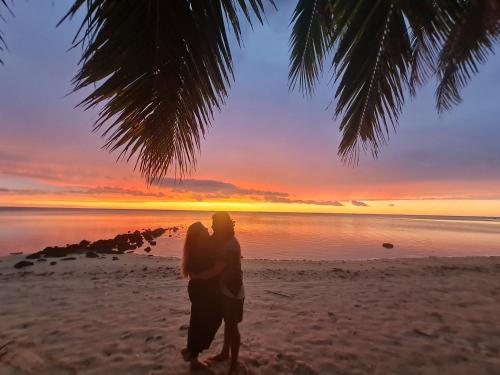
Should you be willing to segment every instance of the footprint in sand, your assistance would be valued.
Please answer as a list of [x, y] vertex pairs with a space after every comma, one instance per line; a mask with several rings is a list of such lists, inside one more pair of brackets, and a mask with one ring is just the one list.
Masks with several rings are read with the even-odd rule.
[[318, 373], [303, 361], [298, 360], [293, 356], [288, 354], [278, 353], [275, 358], [279, 361], [272, 367], [279, 373], [290, 373], [296, 375], [317, 375]]
[[77, 373], [76, 369], [56, 360], [48, 355], [37, 351], [17, 346], [13, 344], [8, 346], [0, 364], [0, 374], [39, 374], [62, 375], [73, 375]]

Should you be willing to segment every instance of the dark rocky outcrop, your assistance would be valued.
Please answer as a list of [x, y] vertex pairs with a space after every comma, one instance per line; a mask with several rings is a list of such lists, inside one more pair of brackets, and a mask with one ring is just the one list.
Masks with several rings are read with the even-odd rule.
[[14, 265], [14, 268], [18, 269], [34, 265], [34, 263], [29, 261], [23, 261], [25, 260], [18, 262]]
[[83, 240], [78, 243], [72, 244], [68, 244], [65, 246], [55, 246], [47, 247], [40, 251], [27, 256], [26, 259], [58, 258], [64, 258], [61, 260], [70, 260], [70, 255], [84, 254], [89, 258], [96, 258], [103, 254], [111, 254], [115, 255], [122, 254], [126, 252], [130, 252], [143, 246], [146, 240], [150, 245], [144, 250], [147, 252], [151, 251], [150, 246], [156, 246], [156, 239], [168, 231], [170, 237], [172, 232], [176, 232], [180, 229], [177, 227], [169, 227], [171, 228], [143, 229], [142, 232], [137, 230], [133, 232], [129, 231], [123, 234], [119, 234], [111, 239], [102, 239], [92, 242], [87, 240]]
[[41, 258], [41, 254], [39, 253], [34, 253], [32, 254], [31, 254], [27, 256], [26, 255], [26, 259], [39, 259]]

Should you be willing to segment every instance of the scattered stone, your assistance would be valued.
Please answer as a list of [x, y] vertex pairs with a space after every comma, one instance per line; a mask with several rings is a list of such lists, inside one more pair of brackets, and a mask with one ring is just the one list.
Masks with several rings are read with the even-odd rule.
[[186, 325], [181, 325], [179, 328], [179, 330], [184, 331], [189, 329], [189, 325], [188, 325], [184, 324]]
[[149, 244], [152, 246], [156, 246], [156, 241], [152, 240], [153, 241], [149, 241]]
[[332, 322], [337, 322], [337, 318], [335, 314], [336, 313], [330, 312], [328, 312], [328, 316], [331, 318]]
[[61, 261], [66, 261], [75, 260], [78, 258], [72, 257], [64, 257], [66, 258], [62, 258]]
[[436, 334], [429, 329], [424, 329], [414, 328], [413, 331], [415, 333], [422, 336], [429, 337], [429, 338], [436, 337]]
[[19, 255], [23, 254], [23, 252], [11, 252], [10, 255]]
[[34, 264], [33, 262], [27, 261], [19, 261], [21, 262], [17, 262], [14, 266], [14, 268], [18, 269], [23, 268], [29, 266], [33, 266]]
[[334, 267], [331, 271], [334, 272], [344, 272], [344, 270], [339, 268]]
[[44, 258], [39, 258], [41, 259], [37, 259], [37, 262], [45, 262], [48, 260]]
[[149, 246], [145, 248], [144, 251], [148, 253], [151, 251], [151, 246], [150, 248]]
[[112, 259], [114, 261], [119, 260], [119, 257], [117, 256], [113, 256]]
[[98, 258], [99, 256], [98, 254], [92, 251], [88, 251], [86, 254], [86, 257], [89, 258]]
[[55, 265], [58, 263], [55, 261], [53, 261], [49, 263], [51, 266]]
[[26, 256], [26, 259], [39, 259], [41, 258], [41, 254], [39, 253], [32, 253], [34, 254], [30, 254]]
[[391, 249], [395, 247], [394, 246], [392, 243], [383, 243], [382, 246], [387, 249]]
[[145, 339], [145, 343], [148, 343], [152, 341], [158, 341], [162, 340], [162, 336], [161, 335], [158, 335], [154, 336], [150, 336]]

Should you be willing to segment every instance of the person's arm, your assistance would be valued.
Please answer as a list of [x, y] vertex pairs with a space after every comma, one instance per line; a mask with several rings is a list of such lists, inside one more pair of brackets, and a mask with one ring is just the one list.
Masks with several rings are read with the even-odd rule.
[[210, 279], [217, 276], [221, 273], [224, 268], [226, 264], [224, 262], [218, 261], [217, 261], [215, 265], [211, 268], [207, 270], [199, 272], [191, 273], [189, 274], [189, 278], [193, 280], [204, 279]]

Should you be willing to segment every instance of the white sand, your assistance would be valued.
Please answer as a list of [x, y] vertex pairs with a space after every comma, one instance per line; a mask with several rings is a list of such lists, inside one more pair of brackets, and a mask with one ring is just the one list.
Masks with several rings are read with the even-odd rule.
[[[245, 374], [500, 374], [500, 258], [439, 258], [384, 260], [357, 262], [296, 262], [244, 261], [247, 297], [244, 321], [241, 325], [242, 339], [241, 360]], [[179, 280], [177, 260], [124, 254], [119, 260], [83, 258], [50, 266], [47, 261], [19, 271], [11, 266], [23, 257], [11, 256], [0, 259], [0, 374], [189, 374], [188, 366], [180, 360], [179, 350], [185, 346], [189, 309], [185, 280]], [[221, 345], [222, 336], [220, 331], [213, 346], [206, 355], [216, 353]], [[213, 374], [225, 374], [227, 363], [213, 365]]]

